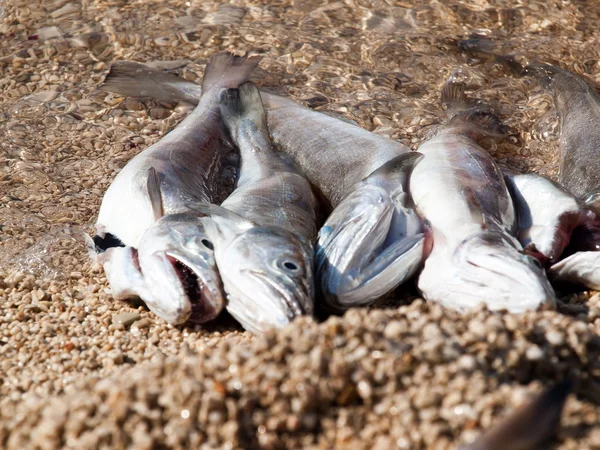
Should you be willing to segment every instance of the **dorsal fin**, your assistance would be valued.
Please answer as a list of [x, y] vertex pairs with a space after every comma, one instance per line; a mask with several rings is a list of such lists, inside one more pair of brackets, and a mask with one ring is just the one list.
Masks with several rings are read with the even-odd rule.
[[164, 214], [162, 196], [160, 185], [160, 178], [158, 173], [154, 167], [152, 167], [148, 170], [147, 183], [147, 189], [151, 205], [153, 216], [155, 221], [159, 220]]

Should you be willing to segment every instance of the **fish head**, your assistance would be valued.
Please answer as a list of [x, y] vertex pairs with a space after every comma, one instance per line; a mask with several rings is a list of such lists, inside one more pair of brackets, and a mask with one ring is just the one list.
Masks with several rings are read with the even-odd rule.
[[172, 324], [181, 324], [187, 321], [191, 323], [203, 323], [215, 318], [224, 307], [224, 295], [221, 281], [215, 260], [213, 243], [206, 232], [206, 222], [211, 219], [195, 214], [180, 213], [163, 216], [146, 231], [141, 240], [138, 251], [139, 264], [148, 288], [144, 300], [149, 308], [161, 318]]
[[447, 252], [436, 249], [436, 242], [419, 279], [419, 286], [426, 298], [439, 301], [449, 307], [461, 310], [467, 309], [483, 303], [491, 310], [506, 310], [515, 313], [538, 309], [542, 307], [554, 307], [556, 300], [554, 292], [539, 261], [535, 257], [519, 252], [519, 244], [511, 237], [500, 232], [486, 231], [467, 238], [452, 251]]
[[325, 309], [334, 312], [341, 312], [351, 307], [369, 304], [393, 289], [411, 276], [420, 264], [423, 256], [423, 237], [420, 220], [412, 208], [408, 207], [405, 201], [400, 198], [395, 199], [382, 187], [364, 183], [360, 185], [341, 202], [334, 210], [320, 230], [316, 248], [315, 262], [318, 287]]
[[283, 228], [254, 226], [241, 230], [230, 223], [221, 220], [219, 227], [220, 240], [216, 241], [217, 255], [224, 285], [228, 295], [228, 310], [248, 331], [259, 332], [268, 327], [282, 327], [299, 315], [313, 314], [313, 259], [312, 245]]

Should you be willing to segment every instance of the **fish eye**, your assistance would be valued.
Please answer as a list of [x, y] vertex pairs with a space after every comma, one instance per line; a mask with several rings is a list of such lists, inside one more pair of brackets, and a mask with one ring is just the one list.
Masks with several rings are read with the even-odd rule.
[[283, 264], [284, 267], [289, 270], [294, 271], [298, 270], [298, 266], [294, 263], [290, 261], [285, 261]]
[[276, 266], [280, 267], [279, 268], [291, 273], [298, 273], [301, 269], [301, 267], [299, 263], [291, 259], [285, 258], [283, 258], [276, 262]]
[[210, 250], [214, 250], [214, 246], [212, 242], [209, 240], [205, 238], [201, 239], [201, 241], [203, 246]]

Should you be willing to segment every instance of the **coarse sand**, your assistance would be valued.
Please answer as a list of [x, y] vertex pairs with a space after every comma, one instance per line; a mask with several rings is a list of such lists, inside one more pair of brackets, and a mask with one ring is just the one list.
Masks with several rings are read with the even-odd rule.
[[414, 287], [401, 288], [382, 308], [358, 309], [320, 323], [304, 318], [281, 330], [254, 337], [226, 317], [211, 325], [193, 328], [168, 326], [140, 306], [114, 301], [102, 270], [88, 259], [82, 233], [91, 233], [102, 197], [117, 172], [137, 153], [154, 143], [183, 118], [190, 107], [172, 103], [124, 98], [95, 90], [114, 60], [132, 60], [153, 64], [191, 80], [200, 80], [207, 57], [220, 50], [264, 53], [255, 82], [313, 107], [354, 120], [369, 130], [397, 139], [414, 148], [446, 117], [438, 98], [441, 84], [452, 73], [466, 81], [472, 94], [493, 104], [509, 129], [507, 139], [484, 144], [504, 167], [556, 176], [559, 124], [550, 97], [531, 79], [513, 77], [490, 55], [470, 55], [462, 52], [456, 42], [478, 32], [500, 42], [495, 51], [553, 63], [600, 81], [600, 5], [593, 1], [460, 1], [298, 0], [250, 1], [0, 0], [0, 447], [8, 449], [250, 449], [254, 448], [449, 449], [469, 440], [538, 390], [568, 376], [575, 380], [575, 395], [569, 398], [556, 442], [558, 449], [600, 449], [600, 295], [563, 293], [557, 310], [515, 315], [478, 310], [462, 315], [414, 298]]

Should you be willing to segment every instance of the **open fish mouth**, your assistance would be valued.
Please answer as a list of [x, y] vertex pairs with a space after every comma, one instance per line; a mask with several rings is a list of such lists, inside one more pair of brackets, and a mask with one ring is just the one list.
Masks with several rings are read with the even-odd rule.
[[220, 310], [215, 304], [210, 291], [199, 275], [191, 267], [175, 256], [168, 254], [167, 257], [171, 263], [180, 281], [187, 299], [191, 305], [191, 313], [187, 322], [193, 324], [200, 324], [213, 319], [219, 314]]

